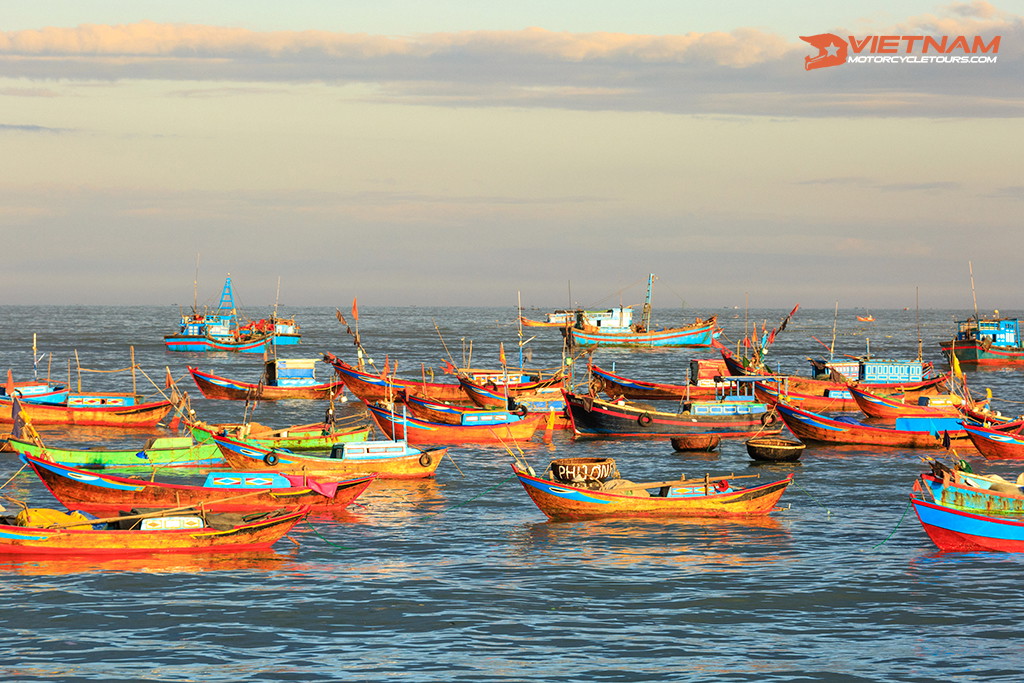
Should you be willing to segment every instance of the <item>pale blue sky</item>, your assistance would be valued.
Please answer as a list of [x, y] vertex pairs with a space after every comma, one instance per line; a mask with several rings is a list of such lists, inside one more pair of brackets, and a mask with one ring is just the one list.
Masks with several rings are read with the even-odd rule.
[[[201, 285], [213, 298], [228, 271], [248, 306], [272, 303], [279, 276], [283, 303], [338, 306], [356, 296], [370, 304], [512, 304], [519, 289], [526, 305], [562, 306], [568, 281], [583, 303], [599, 301], [654, 271], [677, 306], [756, 306], [887, 307], [922, 306], [970, 308], [967, 260], [973, 260], [978, 288], [1004, 311], [1018, 306], [1022, 150], [1024, 2], [890, 2], [517, 2], [503, 6], [482, 2], [0, 2], [0, 144], [5, 160], [0, 178], [0, 226], [8, 256], [0, 277], [7, 303], [190, 303], [197, 252]], [[805, 72], [802, 58], [815, 52], [798, 36], [822, 33], [1003, 36], [997, 65], [855, 65]]]

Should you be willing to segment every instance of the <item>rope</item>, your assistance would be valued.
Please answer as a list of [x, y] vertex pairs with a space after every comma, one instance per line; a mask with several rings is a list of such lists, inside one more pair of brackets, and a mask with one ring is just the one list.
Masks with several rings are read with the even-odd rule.
[[0, 486], [0, 491], [4, 488], [20, 474], [27, 466], [27, 464], [23, 464], [20, 469], [16, 472], [5, 482]]
[[820, 506], [825, 509], [828, 516], [832, 515], [829, 508], [823, 504], [808, 491], [802, 487], [798, 484], [795, 478], [792, 480], [792, 484], [796, 486], [796, 488], [802, 491], [806, 494]]
[[440, 514], [443, 512], [460, 507], [488, 493], [489, 493], [515, 478], [515, 474], [514, 473], [497, 484], [462, 502], [444, 509], [435, 511], [428, 511], [427, 514]]
[[332, 542], [319, 533], [315, 527], [309, 522], [308, 515], [304, 520], [306, 524], [314, 534], [322, 540], [329, 545], [342, 550], [355, 550], [355, 548], [342, 546]]
[[872, 547], [872, 551], [873, 550], [879, 547], [889, 540], [893, 535], [899, 527], [906, 516], [908, 511], [911, 507], [912, 501], [908, 498], [907, 506], [905, 508], [899, 520], [896, 525], [886, 538], [879, 543]]

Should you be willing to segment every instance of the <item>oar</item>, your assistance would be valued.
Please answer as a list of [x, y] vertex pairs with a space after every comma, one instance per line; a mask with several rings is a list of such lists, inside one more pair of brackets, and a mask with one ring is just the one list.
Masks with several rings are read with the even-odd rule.
[[114, 522], [166, 516], [171, 513], [201, 508], [206, 505], [222, 503], [262, 493], [271, 493], [274, 489], [257, 489], [246, 493], [211, 501], [205, 501], [198, 504], [165, 509], [154, 512], [134, 515], [87, 520], [50, 526], [48, 529], [59, 529], [77, 526], [83, 526]]

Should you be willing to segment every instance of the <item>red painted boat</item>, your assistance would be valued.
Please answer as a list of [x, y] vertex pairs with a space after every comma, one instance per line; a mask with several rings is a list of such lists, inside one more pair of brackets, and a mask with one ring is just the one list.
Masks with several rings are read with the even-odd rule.
[[[735, 387], [734, 383], [724, 382], [716, 383], [712, 380], [709, 384], [699, 384], [693, 381], [688, 384], [679, 384], [659, 383], [626, 378], [595, 365], [590, 365], [591, 377], [590, 393], [596, 395], [603, 391], [608, 397], [613, 399], [621, 397], [630, 400], [644, 401], [649, 400], [712, 400], [719, 397], [725, 392]], [[720, 369], [718, 376], [729, 375], [728, 370], [723, 361], [715, 359], [716, 368]], [[691, 366], [698, 365], [707, 361], [691, 361]]]
[[774, 406], [791, 431], [801, 440], [845, 444], [860, 444], [912, 448], [944, 449], [947, 434], [950, 445], [966, 446], [971, 443], [958, 418], [898, 418], [895, 426], [878, 426], [865, 424], [848, 418], [836, 419], [801, 409], [780, 401]]
[[987, 459], [1002, 460], [1024, 460], [1024, 422], [1018, 423], [1017, 427], [1009, 427], [993, 428], [964, 422], [963, 426], [969, 438], [981, 455]]
[[964, 402], [961, 398], [952, 394], [928, 396], [908, 396], [904, 393], [885, 396], [874, 394], [856, 384], [850, 384], [848, 389], [861, 411], [869, 417], [881, 419], [894, 419], [900, 417], [960, 417], [959, 406]]
[[[138, 427], [153, 427], [170, 413], [173, 405], [167, 400], [137, 403], [138, 397], [132, 394], [114, 393], [89, 393], [85, 394], [71, 394], [68, 403], [55, 405], [24, 402], [19, 401], [21, 414], [33, 425], [68, 425], [133, 428]], [[0, 423], [13, 424], [14, 399], [0, 399]]]
[[343, 361], [332, 354], [326, 352], [322, 359], [334, 367], [335, 371], [351, 392], [366, 403], [381, 400], [395, 400], [402, 392], [406, 391], [444, 401], [456, 401], [465, 400], [466, 396], [459, 384], [408, 380], [400, 380], [392, 376], [369, 373], [359, 369]]
[[402, 405], [389, 405], [382, 402], [367, 403], [367, 408], [383, 433], [393, 439], [404, 439], [411, 444], [429, 444], [492, 443], [496, 444], [529, 441], [540, 425], [539, 416], [529, 416], [504, 424], [487, 424], [481, 425], [467, 424], [455, 425], [423, 420], [407, 414], [403, 415]]
[[479, 424], [498, 425], [521, 421], [526, 418], [542, 420], [544, 415], [540, 413], [530, 413], [525, 406], [519, 406], [513, 411], [498, 409], [481, 408], [475, 404], [470, 406], [447, 403], [420, 396], [413, 395], [405, 392], [400, 397], [409, 415], [424, 420], [455, 425]]
[[284, 476], [266, 473], [256, 474], [218, 472], [209, 474], [203, 486], [156, 482], [83, 470], [63, 465], [45, 459], [24, 455], [21, 459], [29, 465], [47, 488], [62, 505], [72, 510], [80, 510], [96, 515], [115, 515], [122, 511], [141, 508], [156, 509], [195, 507], [211, 512], [239, 512], [268, 511], [280, 509], [342, 510], [367, 489], [377, 475], [371, 474], [340, 480], [309, 479], [299, 476], [290, 480]]
[[293, 385], [281, 384], [279, 379], [275, 381], [254, 383], [239, 381], [220, 376], [189, 366], [188, 370], [203, 396], [208, 399], [231, 400], [261, 400], [265, 401], [297, 399], [329, 400], [343, 393], [345, 384], [341, 379], [324, 383], [297, 384]]

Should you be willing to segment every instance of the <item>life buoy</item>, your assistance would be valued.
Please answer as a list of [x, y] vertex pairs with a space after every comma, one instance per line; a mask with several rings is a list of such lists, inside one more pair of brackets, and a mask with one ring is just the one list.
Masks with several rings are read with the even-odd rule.
[[266, 454], [263, 458], [264, 463], [269, 466], [275, 466], [279, 461], [279, 457], [275, 453], [271, 452]]
[[713, 488], [718, 492], [724, 492], [728, 490], [730, 486], [728, 480], [720, 480]]
[[419, 464], [424, 467], [428, 467], [432, 464], [432, 460], [431, 456], [427, 453], [422, 453], [419, 459]]
[[637, 417], [637, 421], [641, 426], [645, 426], [650, 424], [653, 420], [649, 413], [643, 413]]

